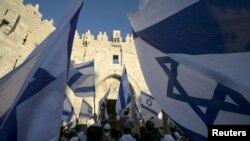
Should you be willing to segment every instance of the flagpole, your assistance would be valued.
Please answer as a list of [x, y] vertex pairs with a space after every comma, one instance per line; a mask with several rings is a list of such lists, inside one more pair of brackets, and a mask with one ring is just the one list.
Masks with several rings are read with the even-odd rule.
[[79, 120], [77, 117], [77, 116], [74, 109], [73, 108], [73, 112], [76, 119], [76, 124], [78, 124]]
[[133, 94], [131, 94], [132, 103], [131, 107], [132, 109], [131, 110], [132, 116], [131, 114], [132, 120], [133, 122], [134, 120], [135, 126], [135, 132], [138, 133], [139, 133], [139, 129], [140, 125], [139, 127], [139, 122], [137, 118], [138, 117], [135, 117], [136, 112], [134, 111], [136, 111], [135, 108], [135, 102], [134, 91], [135, 90], [131, 89], [131, 92], [133, 92]]
[[121, 58], [121, 68], [123, 64], [123, 60], [122, 57], [123, 59], [122, 54], [122, 46], [120, 46]]
[[94, 115], [96, 113], [95, 110], [95, 103], [96, 99], [95, 101], [96, 96], [94, 95], [93, 99], [94, 105]]
[[[94, 111], [94, 116], [93, 114], [95, 122], [97, 122], [96, 108], [96, 88], [94, 87], [94, 94], [93, 99], [94, 107], [93, 105]], [[94, 78], [94, 85], [95, 87], [95, 76]], [[96, 62], [94, 60], [93, 58], [93, 62]], [[85, 49], [85, 53], [86, 55], [86, 51]], [[95, 65], [94, 64], [94, 66], [95, 66]]]
[[166, 133], [170, 133], [170, 128], [168, 122], [168, 116], [162, 109], [163, 120], [163, 124], [164, 132]]

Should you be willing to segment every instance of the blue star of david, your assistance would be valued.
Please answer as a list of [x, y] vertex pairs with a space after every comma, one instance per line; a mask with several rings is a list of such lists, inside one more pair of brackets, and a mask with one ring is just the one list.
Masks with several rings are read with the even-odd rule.
[[[242, 114], [249, 115], [250, 115], [250, 104], [247, 99], [246, 99], [239, 93], [219, 83], [218, 82], [217, 86], [214, 91], [214, 94], [211, 100], [207, 99], [199, 98], [190, 96], [185, 90], [177, 79], [177, 70], [179, 63], [175, 61], [169, 57], [158, 57], [156, 59], [165, 72], [169, 79], [167, 88], [166, 97], [185, 102], [187, 102], [189, 105], [207, 126], [213, 124], [220, 110], [221, 111], [225, 111]], [[226, 96], [228, 96], [235, 101], [237, 105], [230, 103], [225, 101]], [[206, 112], [204, 114], [202, 111], [198, 106], [202, 106], [207, 108]], [[175, 87], [179, 92], [179, 94], [177, 94], [173, 92], [174, 88]], [[170, 64], [171, 68], [169, 68], [164, 64]]]
[[153, 101], [150, 99], [146, 99], [146, 105], [147, 103], [148, 107], [151, 107], [153, 105]]

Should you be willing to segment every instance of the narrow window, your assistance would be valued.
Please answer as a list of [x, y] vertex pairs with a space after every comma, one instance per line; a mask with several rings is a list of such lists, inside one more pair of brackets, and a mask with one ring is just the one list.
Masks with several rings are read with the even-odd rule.
[[113, 64], [119, 64], [119, 56], [117, 55], [113, 55]]

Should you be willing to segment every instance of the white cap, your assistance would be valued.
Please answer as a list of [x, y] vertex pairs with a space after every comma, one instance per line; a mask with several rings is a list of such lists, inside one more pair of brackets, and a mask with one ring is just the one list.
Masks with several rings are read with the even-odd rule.
[[181, 138], [181, 136], [179, 132], [174, 132], [173, 134], [177, 139]]
[[104, 126], [104, 129], [108, 130], [112, 128], [111, 127], [110, 124], [106, 123]]

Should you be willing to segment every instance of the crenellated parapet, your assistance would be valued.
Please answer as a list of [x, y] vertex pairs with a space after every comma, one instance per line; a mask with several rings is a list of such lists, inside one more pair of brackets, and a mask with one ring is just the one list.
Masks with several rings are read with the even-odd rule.
[[100, 41], [108, 41], [108, 37], [106, 33], [107, 32], [103, 32], [102, 34], [101, 30], [97, 36], [97, 40]]
[[126, 43], [133, 43], [134, 41], [132, 33], [131, 35], [129, 35], [131, 34], [127, 34], [125, 40]]
[[90, 43], [90, 42], [94, 40], [94, 35], [91, 34], [90, 30], [89, 30], [84, 34], [82, 35], [83, 43], [84, 46], [88, 46]]
[[120, 47], [122, 43], [132, 44], [134, 43], [133, 36], [132, 34], [127, 34], [124, 40], [123, 39], [121, 35], [121, 31], [117, 30], [113, 30], [113, 35], [112, 33], [111, 39], [109, 39], [107, 33], [105, 32], [100, 31], [96, 37], [95, 39], [95, 37], [90, 31], [89, 29], [85, 34], [82, 35], [82, 42], [84, 46], [88, 46], [90, 45], [92, 41], [107, 41], [112, 43], [112, 46], [116, 47]]

